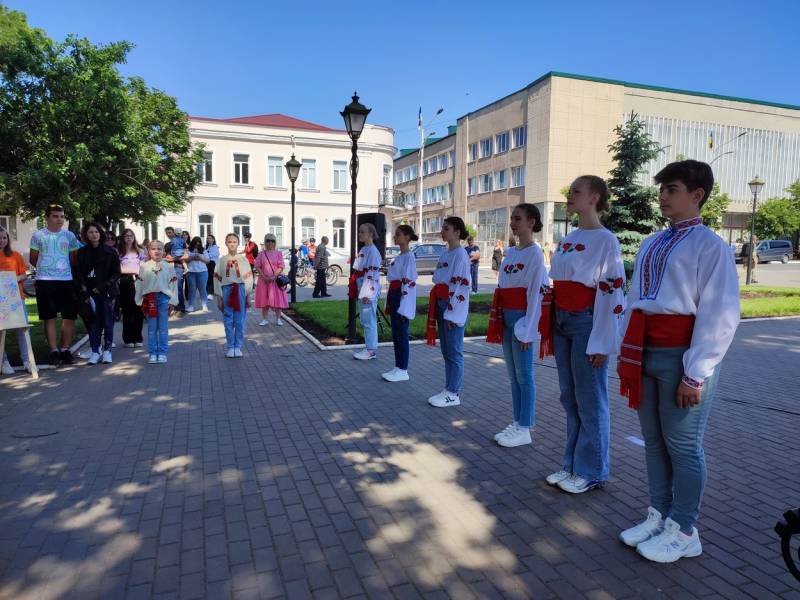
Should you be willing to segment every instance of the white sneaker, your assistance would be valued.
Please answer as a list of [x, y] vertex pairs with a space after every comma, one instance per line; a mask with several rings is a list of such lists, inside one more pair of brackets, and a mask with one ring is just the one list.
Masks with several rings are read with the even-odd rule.
[[506, 435], [517, 426], [517, 422], [512, 422], [512, 423], [508, 425], [505, 429], [495, 435], [494, 438], [495, 441], [499, 441], [500, 438], [505, 436]]
[[112, 346], [111, 344], [112, 349], [117, 347], [116, 343], [114, 342], [112, 342]]
[[123, 345], [127, 348], [134, 348], [135, 346], [135, 344], [133, 343], [126, 343]]
[[90, 357], [91, 356], [91, 352], [90, 351], [82, 350], [77, 353], [77, 357], [80, 359], [86, 359]]
[[263, 319], [257, 324], [260, 326], [267, 326], [269, 323], [267, 319]]
[[102, 357], [102, 361], [104, 364], [108, 364], [112, 363], [112, 354], [110, 350], [106, 350], [105, 352], [104, 350]]
[[353, 354], [353, 358], [357, 360], [370, 360], [376, 358], [376, 353], [365, 348], [362, 350]]
[[139, 347], [143, 347], [143, 343], [139, 342], [140, 343], [135, 343], [134, 346], [138, 348]]
[[625, 530], [620, 533], [619, 538], [623, 543], [631, 547], [636, 547], [641, 543], [660, 533], [663, 529], [664, 525], [664, 521], [660, 512], [652, 507], [648, 507], [648, 512], [647, 519], [642, 523], [631, 528]]
[[433, 401], [428, 400], [432, 406], [439, 407], [447, 407], [456, 406], [460, 405], [460, 399], [457, 394], [453, 394], [449, 392], [445, 392], [445, 393], [442, 397], [438, 398]]
[[403, 370], [398, 368], [394, 368], [394, 369], [388, 372], [381, 374], [383, 379], [389, 382], [396, 382], [407, 381], [410, 379], [407, 370]]
[[497, 443], [501, 446], [510, 448], [511, 447], [515, 447], [532, 443], [530, 432], [530, 428], [517, 426], [499, 439]]
[[152, 353], [149, 357], [148, 363], [151, 364], [155, 364], [158, 362], [158, 358], [157, 355], [153, 354]]
[[660, 563], [672, 563], [684, 557], [696, 557], [702, 554], [702, 547], [697, 529], [693, 527], [691, 536], [681, 532], [679, 524], [669, 517], [665, 519], [663, 531], [638, 545], [637, 552], [649, 560]]
[[207, 296], [207, 300], [214, 300], [214, 295], [212, 294], [208, 294]]
[[158, 355], [158, 356], [157, 360], [158, 364], [163, 364], [167, 363], [167, 356], [165, 355]]
[[276, 322], [276, 325], [279, 326], [283, 326], [284, 324], [283, 320], [280, 318], [278, 318]]
[[587, 479], [578, 475], [572, 475], [557, 484], [559, 488], [566, 492], [574, 494], [580, 494], [599, 487], [602, 487], [602, 482], [594, 480]]
[[428, 398], [428, 403], [435, 406], [434, 402], [439, 402], [443, 400], [447, 393], [446, 389]]
[[26, 372], [31, 373], [31, 366], [29, 362], [28, 361], [24, 361], [23, 363], [23, 367]]
[[232, 348], [227, 350], [226, 355], [227, 358], [234, 358], [235, 354], [234, 349], [233, 350]]
[[238, 357], [243, 357], [243, 354], [241, 349], [236, 348], [235, 350], [234, 348], [234, 357], [240, 358]]
[[188, 313], [194, 312], [195, 310], [193, 306], [187, 305], [186, 308], [185, 312]]
[[202, 312], [209, 312], [209, 308], [207, 304], [203, 304], [202, 307]]
[[92, 352], [89, 357], [88, 362], [89, 364], [94, 365], [98, 364], [100, 360], [100, 354], [95, 352]]
[[562, 469], [547, 476], [545, 480], [547, 484], [552, 486], [556, 486], [562, 481], [566, 479], [572, 475], [568, 472]]
[[3, 375], [13, 375], [15, 374], [15, 370], [13, 368], [7, 360], [3, 361], [3, 362], [1, 371]]

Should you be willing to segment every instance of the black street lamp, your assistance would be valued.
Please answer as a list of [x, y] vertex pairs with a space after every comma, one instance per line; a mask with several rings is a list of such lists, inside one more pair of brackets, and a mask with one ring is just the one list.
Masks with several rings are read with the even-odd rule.
[[748, 259], [746, 275], [746, 285], [750, 285], [752, 278], [752, 261], [755, 250], [754, 239], [755, 235], [754, 231], [755, 227], [755, 219], [757, 204], [757, 196], [765, 184], [766, 183], [757, 176], [752, 180], [748, 184], [753, 195], [753, 202], [751, 218], [751, 232], [748, 251]]
[[285, 165], [291, 184], [291, 238], [290, 261], [290, 296], [292, 304], [296, 302], [296, 280], [297, 258], [295, 234], [295, 183], [302, 166], [301, 162], [296, 160], [294, 152], [290, 159]]
[[[352, 275], [356, 254], [357, 225], [356, 218], [356, 202], [357, 176], [359, 165], [357, 153], [358, 147], [357, 142], [363, 130], [367, 116], [372, 111], [357, 101], [360, 99], [355, 91], [351, 103], [340, 113], [344, 120], [348, 134], [352, 141], [350, 166], [351, 184], [351, 214], [350, 269]], [[355, 340], [356, 332], [356, 299], [349, 299], [348, 308], [348, 339], [351, 344]]]

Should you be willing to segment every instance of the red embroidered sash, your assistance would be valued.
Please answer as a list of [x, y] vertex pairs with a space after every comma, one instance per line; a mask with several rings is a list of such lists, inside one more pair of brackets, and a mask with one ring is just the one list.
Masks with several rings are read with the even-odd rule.
[[503, 309], [518, 310], [527, 310], [527, 289], [523, 287], [515, 287], [513, 288], [496, 288], [493, 296], [486, 341], [490, 343], [503, 343], [504, 322]]
[[230, 284], [231, 289], [228, 298], [227, 305], [232, 308], [236, 312], [240, 312], [242, 309], [240, 299], [240, 294], [239, 287], [244, 284], [237, 283]]
[[450, 296], [448, 284], [439, 283], [432, 288], [429, 297], [429, 302], [428, 315], [426, 329], [426, 342], [428, 345], [435, 346], [437, 334], [436, 317], [436, 308], [438, 300], [448, 300]]
[[156, 292], [151, 292], [144, 295], [142, 301], [141, 308], [142, 312], [145, 317], [157, 317], [158, 315], [157, 305], [156, 298]]
[[639, 310], [633, 310], [625, 334], [619, 356], [618, 373], [620, 380], [620, 394], [629, 398], [629, 408], [638, 409], [641, 401], [641, 387], [643, 356], [643, 347], [679, 347], [690, 346], [692, 337], [695, 315], [646, 314]]
[[359, 292], [357, 284], [357, 279], [363, 277], [365, 272], [362, 270], [351, 270], [351, 271], [348, 283], [348, 298], [351, 300], [357, 299]]
[[596, 289], [571, 280], [554, 280], [554, 285], [550, 292], [544, 294], [538, 330], [541, 336], [539, 352], [539, 358], [542, 359], [546, 356], [554, 356], [554, 345], [553, 336], [555, 313], [553, 309], [553, 302], [558, 309], [573, 312], [577, 312], [593, 306], [595, 301]]
[[[394, 293], [400, 296], [400, 291], [402, 287], [402, 280], [393, 280], [389, 282], [389, 290], [387, 294], [387, 300], [385, 308], [385, 313], [388, 315], [392, 314], [395, 310], [394, 303], [389, 301], [389, 297], [393, 290], [397, 290]], [[397, 305], [398, 310], [400, 302], [398, 298]]]

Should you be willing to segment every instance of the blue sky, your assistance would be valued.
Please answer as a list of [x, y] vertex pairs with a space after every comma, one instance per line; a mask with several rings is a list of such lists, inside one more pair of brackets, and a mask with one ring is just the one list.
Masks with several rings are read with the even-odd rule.
[[5, 0], [8, 7], [26, 12], [29, 22], [58, 40], [73, 32], [100, 44], [123, 39], [136, 44], [123, 71], [177, 97], [180, 106], [192, 115], [226, 117], [280, 112], [333, 127], [343, 127], [339, 112], [356, 88], [365, 104], [373, 109], [369, 121], [394, 127], [398, 147], [415, 146], [417, 110], [421, 104], [424, 115], [431, 115], [440, 107], [446, 109], [432, 129], [442, 133], [457, 117], [518, 89], [551, 70], [800, 105], [800, 52], [797, 45], [800, 0], [726, 1], [708, 0], [653, 2], [624, 0], [588, 1], [425, 2], [351, 1], [346, 3], [309, 0], [304, 2], [242, 1], [231, 3], [199, 1], [35, 0]]

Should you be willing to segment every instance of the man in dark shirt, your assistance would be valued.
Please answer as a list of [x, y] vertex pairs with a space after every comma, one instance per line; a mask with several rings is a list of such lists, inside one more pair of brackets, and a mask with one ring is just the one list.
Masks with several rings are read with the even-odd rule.
[[465, 249], [470, 259], [470, 270], [472, 282], [472, 294], [476, 294], [478, 291], [478, 270], [480, 258], [480, 250], [478, 246], [474, 244], [474, 240], [471, 236], [467, 238], [467, 245]]

